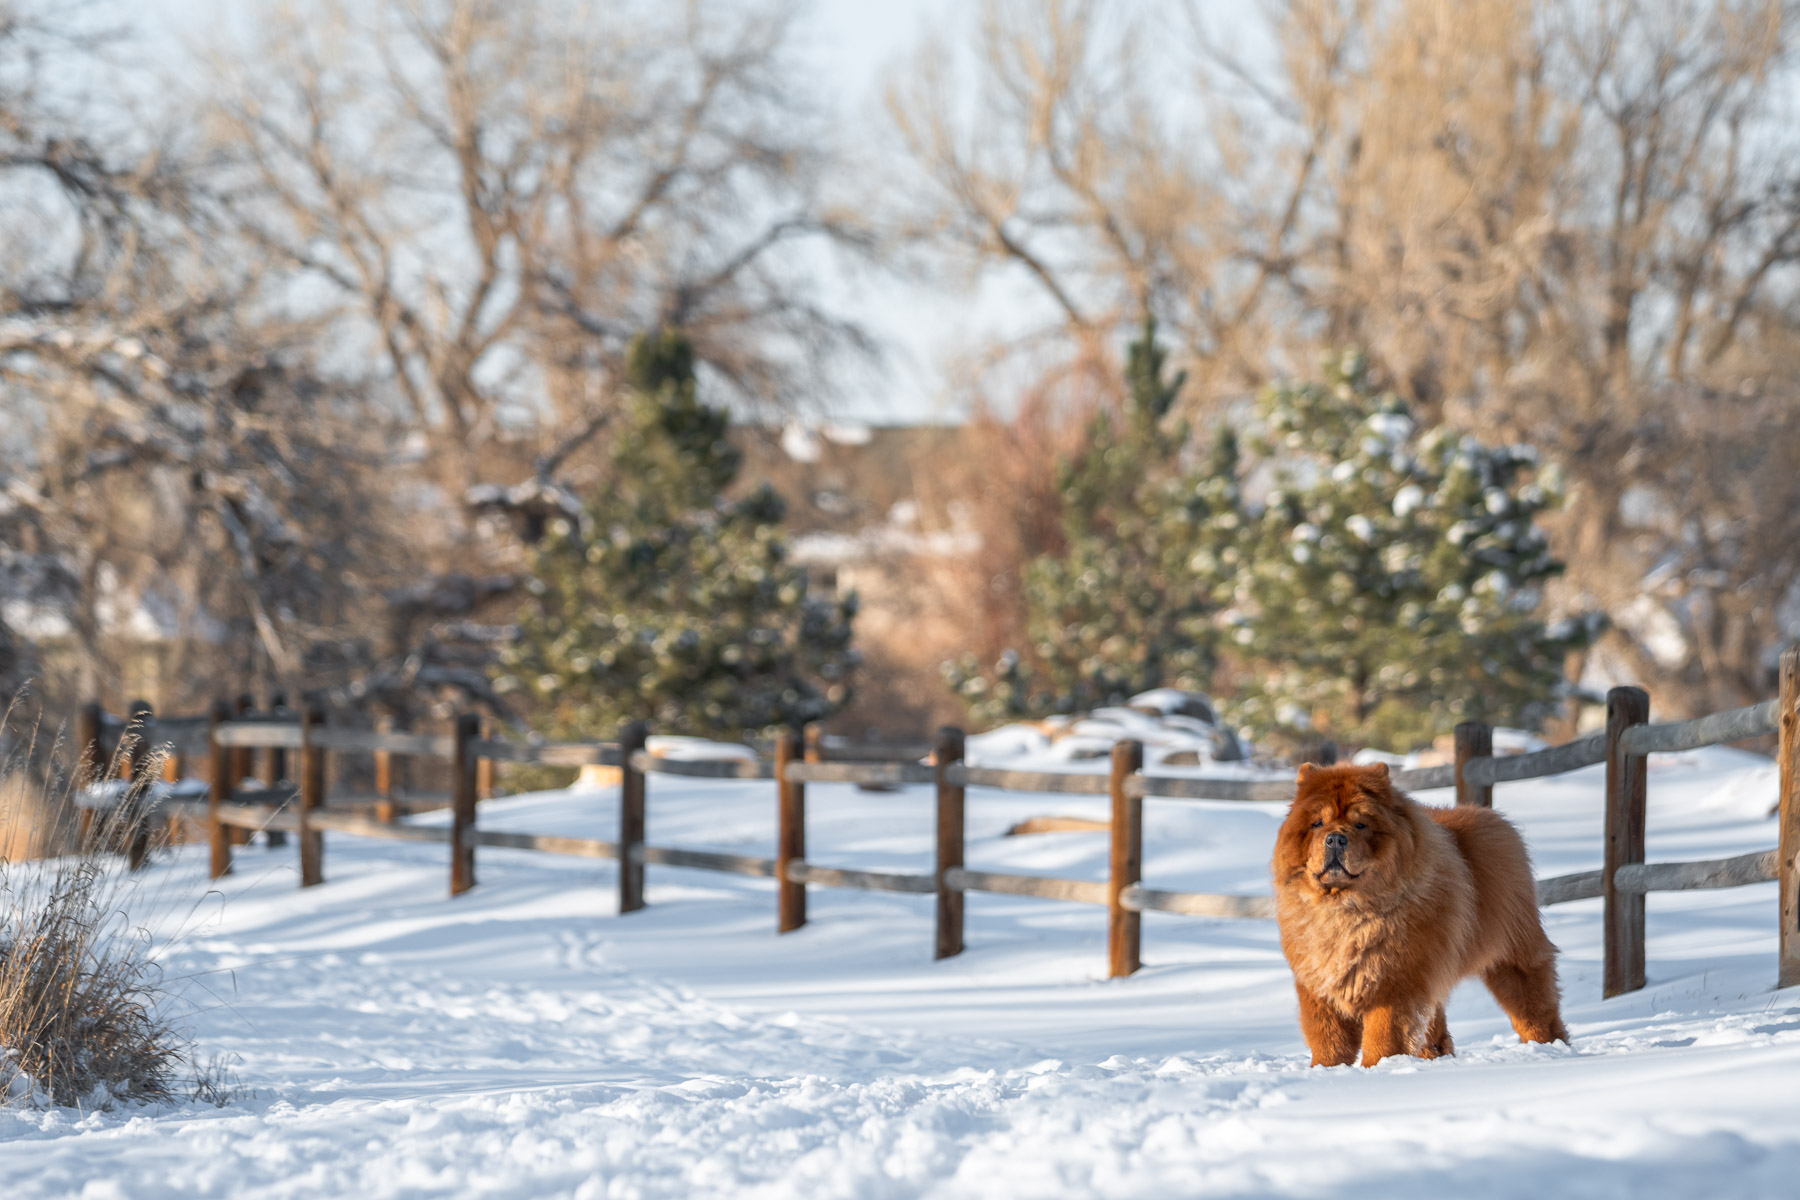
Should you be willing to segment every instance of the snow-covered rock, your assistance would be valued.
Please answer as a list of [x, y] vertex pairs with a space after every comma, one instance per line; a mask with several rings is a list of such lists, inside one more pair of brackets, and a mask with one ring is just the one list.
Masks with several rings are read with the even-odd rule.
[[1233, 731], [1218, 722], [1210, 699], [1199, 693], [1163, 688], [1140, 693], [1123, 706], [1105, 706], [1088, 713], [1057, 716], [1031, 723], [1017, 723], [968, 738], [966, 753], [970, 762], [980, 765], [1028, 768], [1033, 761], [1050, 765], [1106, 759], [1117, 741], [1131, 739], [1144, 743], [1146, 764], [1201, 766], [1213, 763], [1235, 763], [1247, 756]]
[[724, 743], [698, 737], [669, 735], [652, 735], [646, 740], [645, 749], [651, 756], [678, 761], [754, 761], [758, 755], [751, 747], [738, 743]]
[[1130, 707], [1141, 711], [1152, 712], [1167, 716], [1178, 715], [1195, 718], [1210, 724], [1217, 723], [1216, 710], [1210, 698], [1201, 693], [1171, 688], [1157, 688], [1132, 696], [1128, 702]]
[[1021, 758], [1042, 756], [1048, 752], [1052, 741], [1040, 725], [1029, 723], [1015, 723], [970, 736], [965, 741], [965, 760], [975, 766], [1000, 766]]

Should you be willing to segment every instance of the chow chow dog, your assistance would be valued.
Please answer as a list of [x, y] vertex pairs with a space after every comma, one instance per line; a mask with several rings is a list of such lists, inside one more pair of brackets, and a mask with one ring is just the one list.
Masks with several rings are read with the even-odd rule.
[[1295, 800], [1278, 834], [1272, 868], [1282, 947], [1295, 977], [1301, 1026], [1315, 1065], [1352, 1064], [1360, 1051], [1366, 1067], [1394, 1054], [1436, 1057], [1454, 1053], [1443, 1006], [1456, 982], [1479, 975], [1509, 1017], [1522, 1042], [1568, 1040], [1560, 1015], [1553, 946], [1542, 929], [1526, 847], [1511, 823], [1486, 807], [1423, 807], [1392, 788], [1386, 765], [1317, 767], [1300, 766]]

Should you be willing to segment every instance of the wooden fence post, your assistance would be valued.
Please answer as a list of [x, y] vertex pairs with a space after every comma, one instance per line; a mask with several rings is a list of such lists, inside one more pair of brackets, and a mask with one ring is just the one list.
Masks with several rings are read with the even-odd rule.
[[[106, 772], [106, 758], [101, 744], [103, 711], [98, 702], [90, 702], [81, 706], [77, 714], [75, 730], [76, 756], [74, 775], [75, 787], [79, 789], [101, 782]], [[77, 833], [79, 847], [84, 853], [92, 848], [95, 809], [83, 805], [77, 811]]]
[[826, 759], [823, 728], [818, 722], [809, 722], [804, 728], [804, 762], [811, 764], [825, 763]]
[[[232, 756], [234, 776], [232, 780], [235, 789], [244, 779], [254, 777], [254, 761], [255, 749], [251, 747], [235, 747], [232, 751]], [[254, 697], [246, 692], [236, 697], [234, 709], [236, 719], [243, 720], [254, 715], [255, 709]]]
[[326, 775], [326, 750], [314, 743], [314, 734], [323, 723], [323, 713], [316, 707], [308, 704], [301, 719], [302, 738], [297, 816], [298, 831], [297, 836], [302, 888], [322, 884], [322, 832], [311, 828], [311, 815], [323, 807]]
[[[186, 777], [187, 756], [182, 748], [183, 741], [172, 741], [170, 751], [164, 756], [162, 766], [162, 778], [165, 783], [174, 784]], [[166, 818], [163, 835], [168, 845], [184, 844], [187, 840], [183, 818], [172, 811]]]
[[154, 717], [152, 706], [145, 700], [135, 700], [130, 706], [126, 732], [131, 739], [129, 753], [129, 785], [116, 811], [120, 825], [118, 834], [131, 871], [141, 870], [147, 862], [149, 847], [148, 794], [153, 782], [150, 777], [151, 727]]
[[106, 760], [101, 743], [102, 735], [103, 709], [98, 702], [90, 702], [81, 706], [77, 713], [75, 732], [77, 754], [75, 771], [78, 782], [87, 783], [100, 781], [105, 772]]
[[476, 826], [477, 760], [474, 743], [480, 736], [480, 717], [473, 713], [458, 714], [455, 727], [453, 772], [450, 895], [455, 896], [470, 890], [476, 885], [474, 831]]
[[[374, 816], [377, 821], [392, 823], [396, 818], [394, 799], [393, 766], [393, 754], [385, 748], [374, 751], [374, 781], [376, 796]], [[384, 715], [376, 721], [377, 732], [386, 733], [393, 731], [394, 721], [390, 715]]]
[[645, 839], [647, 790], [645, 774], [632, 763], [633, 757], [647, 745], [649, 726], [644, 721], [630, 721], [621, 727], [618, 737], [621, 760], [620, 827], [618, 843], [619, 863], [619, 909], [621, 914], [644, 908], [645, 864], [639, 856]]
[[[254, 749], [250, 747], [235, 747], [230, 750], [230, 790], [238, 790], [245, 779], [254, 777]], [[254, 698], [247, 693], [241, 693], [235, 700], [235, 719], [243, 720], [254, 713], [255, 705]], [[241, 826], [231, 826], [227, 832], [232, 844], [247, 845], [252, 837], [252, 830]]]
[[1464, 769], [1469, 759], [1493, 756], [1492, 727], [1483, 722], [1469, 721], [1457, 724], [1454, 729], [1454, 772], [1456, 804], [1492, 808], [1492, 786], [1479, 786], [1467, 781], [1464, 776]]
[[[264, 768], [264, 784], [270, 788], [275, 788], [288, 778], [288, 765], [286, 748], [274, 747], [265, 751]], [[286, 831], [270, 828], [265, 830], [267, 846], [272, 850], [287, 845]], [[286, 707], [286, 696], [278, 692], [271, 696], [269, 710], [271, 716], [278, 716]]]
[[1123, 889], [1141, 882], [1142, 848], [1142, 797], [1128, 794], [1127, 783], [1143, 767], [1143, 747], [1140, 741], [1126, 740], [1115, 743], [1112, 753], [1110, 783], [1111, 807], [1111, 855], [1108, 893], [1109, 913], [1108, 934], [1109, 978], [1129, 976], [1140, 968], [1141, 915], [1122, 906]]
[[806, 892], [804, 884], [788, 881], [786, 871], [789, 862], [805, 860], [805, 830], [804, 783], [787, 780], [787, 766], [803, 759], [802, 739], [792, 728], [781, 730], [775, 745], [775, 772], [778, 796], [778, 827], [775, 865], [778, 905], [778, 932], [785, 933], [800, 929], [806, 923]]
[[[495, 760], [485, 756], [476, 756], [476, 795], [478, 800], [491, 800], [495, 793]], [[477, 731], [479, 736], [485, 737], [488, 731], [484, 726]]]
[[1604, 948], [1603, 995], [1608, 998], [1645, 986], [1645, 894], [1622, 894], [1615, 886], [1615, 872], [1623, 865], [1644, 862], [1647, 790], [1646, 757], [1627, 753], [1621, 741], [1626, 730], [1649, 721], [1650, 697], [1642, 688], [1616, 686], [1607, 693], [1605, 835], [1602, 887]]
[[210, 726], [208, 736], [209, 758], [208, 835], [210, 850], [210, 878], [217, 879], [231, 872], [231, 850], [226, 828], [220, 821], [220, 806], [230, 801], [230, 750], [219, 742], [217, 735], [218, 727], [230, 721], [231, 711], [229, 704], [222, 699], [214, 701], [210, 711]]
[[1780, 927], [1778, 946], [1778, 987], [1800, 986], [1800, 647], [1791, 647], [1781, 655], [1779, 673], [1778, 762], [1779, 787], [1778, 816], [1779, 841], [1778, 860]]
[[957, 955], [963, 951], [965, 900], [963, 891], [946, 886], [946, 871], [964, 865], [965, 831], [965, 789], [948, 781], [950, 767], [963, 761], [965, 754], [965, 735], [961, 729], [945, 725], [937, 731], [934, 750], [936, 777], [936, 877], [937, 885], [935, 958], [940, 959]]

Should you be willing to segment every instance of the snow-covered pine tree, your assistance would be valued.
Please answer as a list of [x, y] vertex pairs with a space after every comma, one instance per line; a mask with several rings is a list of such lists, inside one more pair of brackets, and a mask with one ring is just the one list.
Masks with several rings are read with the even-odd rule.
[[1216, 631], [1211, 619], [1218, 598], [1210, 588], [1196, 586], [1188, 562], [1201, 552], [1229, 560], [1237, 523], [1235, 443], [1227, 434], [1200, 472], [1186, 473], [1179, 462], [1189, 428], [1167, 421], [1186, 375], [1166, 376], [1166, 352], [1157, 344], [1154, 320], [1147, 320], [1127, 356], [1125, 410], [1094, 415], [1082, 454], [1059, 465], [1065, 549], [1027, 563], [1022, 580], [1029, 645], [1023, 653], [1009, 649], [991, 669], [969, 658], [945, 666], [946, 679], [980, 722], [1082, 710], [1122, 702], [1137, 692], [1160, 686], [1205, 689], [1215, 664]]
[[828, 717], [847, 703], [857, 656], [851, 641], [856, 599], [825, 600], [808, 596], [807, 572], [787, 561], [781, 497], [765, 485], [736, 500], [725, 498], [741, 467], [741, 454], [728, 438], [729, 417], [699, 400], [692, 347], [679, 331], [667, 330], [634, 341], [628, 360], [629, 401], [603, 477], [578, 522], [555, 521], [537, 550], [519, 639], [504, 655], [501, 688], [527, 696], [539, 726], [566, 737], [608, 737], [627, 719], [648, 718], [663, 732], [736, 738]]
[[1559, 475], [1527, 445], [1493, 447], [1439, 426], [1422, 431], [1399, 398], [1371, 390], [1362, 356], [1348, 352], [1327, 363], [1323, 382], [1270, 388], [1260, 406], [1263, 433], [1256, 448], [1275, 469], [1277, 484], [1260, 513], [1247, 519], [1239, 564], [1196, 564], [1211, 586], [1230, 589], [1233, 604], [1219, 615], [1234, 653], [1250, 671], [1232, 713], [1258, 737], [1318, 738], [1409, 749], [1470, 718], [1534, 727], [1553, 711], [1562, 693], [1565, 652], [1593, 630], [1579, 621], [1548, 627], [1538, 616], [1542, 583], [1562, 570], [1534, 520], [1559, 501]]

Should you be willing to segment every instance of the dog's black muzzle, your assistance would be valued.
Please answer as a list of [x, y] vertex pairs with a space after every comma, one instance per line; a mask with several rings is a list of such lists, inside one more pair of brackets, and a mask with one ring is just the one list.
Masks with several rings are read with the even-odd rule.
[[1332, 832], [1325, 836], [1325, 861], [1320, 876], [1335, 871], [1350, 876], [1344, 857], [1348, 847], [1348, 836], [1341, 832]]

